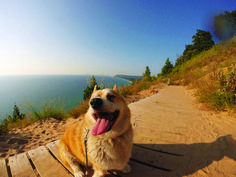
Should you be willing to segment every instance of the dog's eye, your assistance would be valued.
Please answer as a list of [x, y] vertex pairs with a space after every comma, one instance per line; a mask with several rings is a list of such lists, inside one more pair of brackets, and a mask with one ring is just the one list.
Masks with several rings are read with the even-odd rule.
[[113, 95], [108, 94], [107, 97], [108, 100], [112, 101], [112, 100], [117, 96]]

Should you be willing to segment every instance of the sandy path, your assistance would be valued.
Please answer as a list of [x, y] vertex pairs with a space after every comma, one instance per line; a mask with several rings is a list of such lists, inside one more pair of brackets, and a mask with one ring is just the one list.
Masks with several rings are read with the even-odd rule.
[[214, 114], [204, 111], [200, 111], [199, 105], [195, 103], [193, 97], [190, 96], [189, 92], [182, 87], [176, 86], [169, 86], [164, 89], [158, 94], [152, 96], [138, 102], [130, 104], [130, 106], [132, 113], [132, 120], [135, 126], [135, 137], [134, 142], [136, 144], [161, 151], [172, 153], [172, 155], [164, 153], [157, 153], [153, 154], [153, 158], [148, 160], [151, 162], [155, 162], [161, 167], [172, 169], [172, 172], [164, 172], [160, 171], [160, 176], [223, 176], [236, 176], [236, 118], [230, 118], [226, 113], [218, 114]]

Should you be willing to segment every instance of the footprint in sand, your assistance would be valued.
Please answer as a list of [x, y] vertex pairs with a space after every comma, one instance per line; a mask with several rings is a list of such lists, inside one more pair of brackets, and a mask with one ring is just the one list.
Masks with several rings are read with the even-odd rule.
[[18, 138], [11, 138], [8, 142], [8, 144], [14, 144], [18, 142]]
[[26, 139], [12, 138], [8, 141], [8, 144], [16, 144], [21, 145], [29, 143], [28, 142], [28, 140]]

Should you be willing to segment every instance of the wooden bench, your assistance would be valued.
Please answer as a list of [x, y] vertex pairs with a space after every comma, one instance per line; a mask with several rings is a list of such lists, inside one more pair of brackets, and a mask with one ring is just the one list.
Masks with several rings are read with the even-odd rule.
[[[73, 171], [65, 166], [60, 160], [58, 154], [58, 146], [59, 140], [58, 140], [45, 145], [47, 146], [42, 146], [24, 153], [19, 154], [11, 157], [5, 160], [0, 160], [0, 176], [3, 177], [51, 177], [55, 176], [56, 177], [72, 177]], [[132, 157], [129, 162], [132, 167], [132, 172], [128, 174], [124, 174], [120, 172], [115, 172], [112, 174], [108, 174], [105, 176], [116, 176], [129, 177], [148, 176], [150, 177], [159, 175], [163, 173], [168, 173], [172, 170], [160, 167], [157, 161], [157, 157], [161, 158], [160, 157], [160, 153], [164, 153], [163, 152], [148, 148], [140, 145], [134, 144], [133, 147], [133, 153]], [[93, 171], [90, 167], [89, 172], [89, 176], [93, 176]]]

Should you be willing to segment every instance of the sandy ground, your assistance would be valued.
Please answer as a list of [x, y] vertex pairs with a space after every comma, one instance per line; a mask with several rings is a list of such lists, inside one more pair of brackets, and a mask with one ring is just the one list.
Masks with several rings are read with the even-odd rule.
[[[159, 166], [174, 170], [168, 174], [160, 172], [160, 176], [192, 176], [196, 177], [205, 176], [236, 176], [236, 117], [231, 116], [227, 113], [216, 113], [209, 111], [201, 110], [202, 106], [196, 102], [190, 90], [180, 86], [169, 86], [162, 89], [159, 87], [154, 87], [127, 99], [132, 115], [132, 121], [135, 133], [134, 144], [143, 146], [171, 153], [161, 154], [157, 157], [153, 157], [153, 161], [157, 162]], [[7, 158], [18, 153], [30, 150], [58, 139], [62, 136], [66, 128], [76, 121], [81, 121], [77, 119], [70, 118], [61, 122], [51, 118], [41, 122], [37, 122], [27, 127], [12, 130], [9, 135], [0, 136], [0, 154], [1, 158]]]
[[195, 101], [190, 90], [186, 90], [184, 87], [178, 86], [168, 86], [157, 94], [129, 105], [132, 116], [132, 121], [135, 126], [134, 128], [135, 132], [134, 143], [140, 146], [144, 146], [151, 149], [155, 149], [159, 152], [167, 152], [165, 153], [153, 153], [153, 155], [144, 155], [140, 158], [144, 159], [148, 157], [147, 161], [154, 163], [158, 166], [172, 170], [172, 172], [158, 172], [158, 176], [166, 177], [178, 176], [176, 177], [185, 176], [198, 177], [202, 176], [221, 177], [225, 177], [236, 176], [236, 117], [229, 116], [229, 113], [216, 113], [208, 111], [203, 111], [201, 105]]

